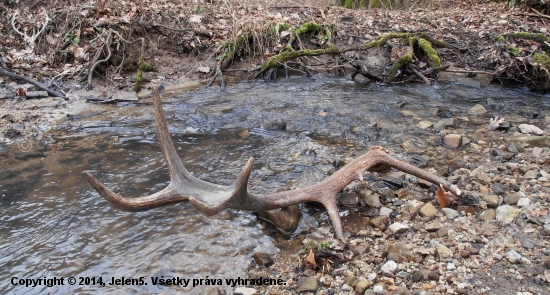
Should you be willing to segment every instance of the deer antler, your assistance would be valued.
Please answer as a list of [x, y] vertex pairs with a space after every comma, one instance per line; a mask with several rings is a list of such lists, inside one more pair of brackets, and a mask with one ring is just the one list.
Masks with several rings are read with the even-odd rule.
[[263, 195], [248, 193], [247, 188], [247, 182], [253, 166], [254, 159], [250, 158], [243, 168], [235, 183], [231, 186], [223, 186], [203, 181], [194, 177], [187, 171], [177, 153], [170, 136], [162, 108], [160, 96], [156, 88], [153, 88], [153, 93], [155, 120], [162, 150], [167, 163], [170, 175], [170, 183], [165, 189], [148, 196], [136, 198], [123, 197], [113, 192], [106, 187], [87, 171], [83, 172], [86, 178], [95, 189], [116, 208], [127, 211], [140, 211], [188, 200], [194, 208], [206, 215], [212, 215], [227, 208], [251, 211], [265, 211], [306, 202], [320, 202], [327, 210], [335, 231], [336, 237], [344, 241], [343, 231], [336, 203], [336, 198], [339, 192], [352, 181], [361, 180], [364, 172], [371, 167], [381, 164], [386, 164], [392, 167], [436, 184], [440, 184], [453, 193], [460, 196], [461, 192], [456, 186], [441, 178], [431, 173], [391, 157], [380, 147], [373, 147], [366, 153], [346, 165], [326, 179], [313, 185], [292, 190]]
[[32, 48], [34, 47], [34, 43], [40, 34], [46, 29], [47, 23], [51, 20], [46, 12], [44, 10], [44, 14], [46, 18], [42, 27], [37, 33], [34, 33], [34, 28], [33, 31], [33, 36], [29, 36], [25, 33], [27, 32], [22, 32], [17, 29], [15, 25], [15, 20], [18, 13], [14, 13], [12, 17], [11, 24], [14, 30], [15, 31], [19, 34], [23, 36], [23, 40]]

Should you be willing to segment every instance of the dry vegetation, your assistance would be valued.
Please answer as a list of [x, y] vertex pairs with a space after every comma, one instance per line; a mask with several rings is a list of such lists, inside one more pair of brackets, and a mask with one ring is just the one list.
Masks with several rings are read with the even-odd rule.
[[[142, 71], [153, 71], [152, 79], [176, 79], [186, 76], [214, 81], [216, 77], [238, 74], [242, 77], [274, 76], [278, 68], [308, 74], [318, 71], [345, 74], [346, 66], [354, 66], [360, 71], [375, 71], [376, 81], [414, 81], [433, 82], [441, 70], [452, 70], [472, 73], [486, 73], [501, 83], [520, 83], [547, 90], [548, 41], [547, 16], [526, 6], [509, 10], [506, 4], [480, 1], [390, 1], [370, 0], [367, 10], [362, 1], [353, 1], [354, 10], [342, 7], [344, 1], [278, 1], [256, 0], [234, 1], [187, 1], [179, 0], [109, 1], [105, 0], [57, 1], [4, 0], [0, 2], [1, 66], [8, 70], [47, 82], [50, 87], [62, 87], [62, 81], [75, 78], [84, 81], [92, 75], [120, 88], [136, 86], [135, 79], [126, 78], [137, 73], [138, 90]], [[387, 62], [374, 66], [360, 64], [373, 51], [366, 51], [373, 43], [387, 54]], [[429, 42], [401, 37], [387, 38], [381, 43], [376, 39], [391, 33], [422, 34]], [[35, 39], [24, 37], [43, 30]], [[434, 64], [434, 55], [439, 58], [442, 67]], [[517, 32], [530, 33], [522, 35], [509, 35]], [[326, 55], [322, 58], [312, 57], [311, 50], [315, 56]], [[316, 24], [304, 29], [304, 24]]]

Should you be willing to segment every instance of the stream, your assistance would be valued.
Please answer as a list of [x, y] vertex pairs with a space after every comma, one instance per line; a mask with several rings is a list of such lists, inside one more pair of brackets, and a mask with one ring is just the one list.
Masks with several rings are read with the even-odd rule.
[[[160, 190], [167, 185], [169, 177], [156, 137], [151, 104], [143, 103], [146, 116], [110, 122], [92, 121], [78, 131], [63, 123], [46, 145], [36, 145], [30, 153], [21, 153], [16, 145], [0, 147], [0, 159], [10, 161], [0, 173], [0, 264], [3, 270], [0, 276], [0, 284], [5, 294], [83, 293], [100, 291], [108, 294], [155, 293], [173, 294], [178, 293], [200, 294], [211, 287], [155, 286], [151, 278], [222, 279], [226, 288], [225, 279], [245, 278], [254, 252], [279, 253], [273, 243], [274, 238], [253, 213], [229, 211], [214, 216], [206, 217], [184, 203], [133, 213], [114, 210], [83, 178], [81, 172], [88, 169], [116, 193], [126, 196], [144, 196]], [[358, 156], [374, 145], [384, 146], [396, 158], [407, 160], [411, 157], [401, 146], [404, 141], [412, 139], [424, 142], [426, 154], [435, 159], [434, 168], [440, 171], [444, 165], [464, 166], [469, 155], [479, 154], [479, 150], [466, 147], [456, 151], [446, 149], [438, 145], [439, 131], [417, 127], [420, 120], [435, 122], [442, 118], [453, 117], [459, 122], [453, 131], [466, 136], [473, 142], [492, 140], [478, 136], [476, 130], [485, 128], [491, 117], [500, 114], [517, 122], [540, 123], [550, 107], [548, 97], [526, 91], [492, 86], [479, 88], [450, 84], [437, 89], [421, 85], [387, 87], [335, 78], [317, 77], [313, 78], [292, 78], [274, 83], [256, 82], [231, 85], [223, 94], [215, 87], [162, 100], [171, 135], [187, 169], [200, 179], [230, 185], [250, 156], [256, 159], [249, 187], [252, 192], [264, 193], [312, 184], [323, 179], [334, 170], [333, 161]], [[14, 276], [18, 279], [101, 277], [106, 286], [86, 284], [47, 286], [26, 287], [12, 284]], [[145, 285], [109, 285], [112, 278], [144, 279]], [[469, 111], [477, 102], [486, 106], [488, 113], [473, 116]], [[307, 224], [316, 225], [319, 220], [310, 220]], [[487, 98], [496, 103], [487, 105]]]

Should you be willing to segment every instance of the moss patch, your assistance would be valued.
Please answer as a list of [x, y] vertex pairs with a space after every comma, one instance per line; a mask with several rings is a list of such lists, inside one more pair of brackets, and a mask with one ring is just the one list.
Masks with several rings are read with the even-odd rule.
[[543, 34], [536, 34], [524, 32], [518, 32], [514, 33], [506, 34], [505, 36], [509, 38], [534, 40], [540, 43], [541, 43], [550, 41], [550, 38], [547, 37]]
[[421, 49], [427, 54], [429, 60], [432, 64], [433, 67], [437, 67], [441, 66], [441, 62], [439, 57], [437, 53], [433, 47], [432, 47], [430, 42], [423, 38], [418, 38], [418, 44]]
[[543, 65], [548, 69], [550, 70], [550, 58], [546, 53], [542, 53], [536, 52], [533, 56], [533, 61], [537, 63], [539, 63]]
[[518, 48], [513, 46], [509, 46], [508, 48], [508, 52], [513, 56], [514, 56], [514, 57], [519, 55], [519, 50]]

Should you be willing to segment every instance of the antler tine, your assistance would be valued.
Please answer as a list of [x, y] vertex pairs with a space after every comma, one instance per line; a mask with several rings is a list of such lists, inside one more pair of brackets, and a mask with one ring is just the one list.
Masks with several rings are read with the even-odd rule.
[[[125, 211], [142, 211], [166, 205], [189, 200], [191, 197], [195, 200], [199, 200], [219, 207], [224, 205], [225, 201], [233, 198], [238, 195], [246, 194], [248, 179], [253, 167], [254, 159], [250, 158], [238, 178], [235, 184], [229, 187], [211, 183], [201, 180], [192, 176], [184, 166], [176, 151], [168, 129], [164, 113], [162, 108], [161, 99], [157, 87], [153, 87], [153, 91], [154, 113], [160, 145], [170, 173], [170, 183], [166, 188], [158, 192], [144, 197], [132, 198], [120, 196], [109, 189], [92, 175], [89, 171], [83, 171], [84, 175], [91, 185], [97, 191], [115, 208]], [[206, 214], [215, 214], [212, 209], [205, 208], [200, 211]], [[202, 208], [199, 204], [196, 208]]]

